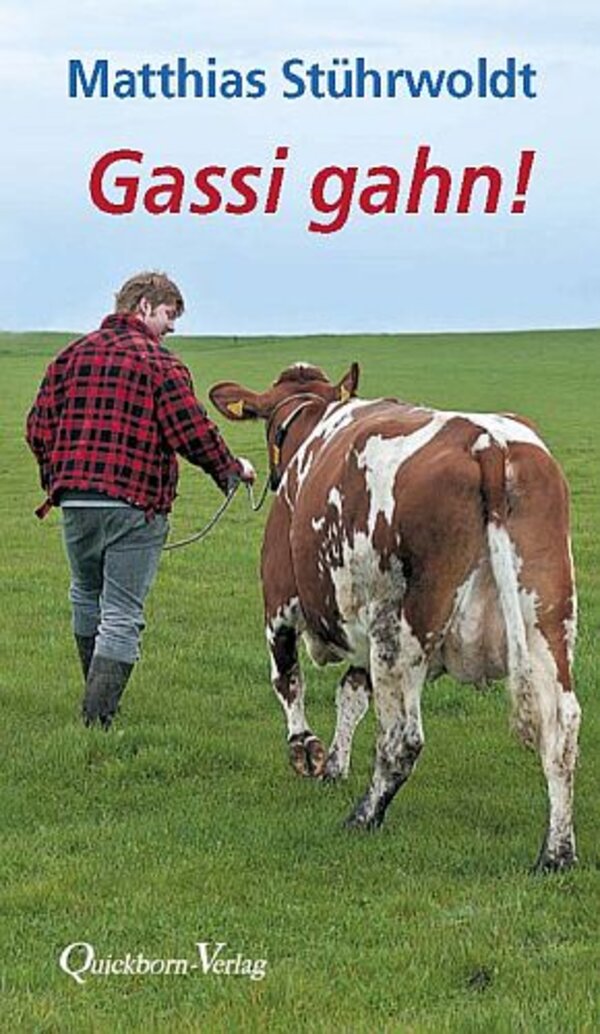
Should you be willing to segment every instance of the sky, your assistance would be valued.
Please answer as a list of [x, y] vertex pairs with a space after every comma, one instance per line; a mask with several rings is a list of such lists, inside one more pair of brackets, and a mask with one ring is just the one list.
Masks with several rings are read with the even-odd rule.
[[[0, 96], [5, 156], [0, 168], [0, 277], [0, 329], [87, 331], [112, 309], [114, 293], [128, 276], [141, 269], [163, 269], [180, 285], [187, 303], [179, 329], [186, 334], [287, 334], [333, 332], [417, 332], [597, 326], [600, 295], [600, 265], [598, 261], [600, 143], [595, 129], [600, 88], [600, 12], [596, 0], [575, 0], [568, 6], [541, 0], [461, 0], [385, 0], [375, 3], [255, 0], [215, 3], [151, 0], [1, 2], [0, 9]], [[370, 68], [473, 72], [483, 56], [490, 71], [505, 68], [508, 56], [535, 70], [534, 97], [388, 98], [283, 98], [282, 65], [292, 57], [330, 69], [335, 59], [362, 57]], [[178, 57], [204, 72], [212, 56], [218, 69], [263, 69], [267, 90], [261, 98], [68, 97], [68, 61], [80, 59], [87, 70], [106, 59], [111, 83], [117, 70], [174, 65]], [[315, 211], [310, 189], [319, 170], [329, 166], [358, 168], [345, 222], [335, 233], [309, 232], [310, 220], [332, 221]], [[102, 155], [121, 148], [142, 152], [140, 163], [121, 163], [103, 181], [105, 195], [115, 203], [124, 196], [113, 176], [139, 176], [137, 203], [129, 215], [101, 212], [89, 194], [90, 173]], [[447, 167], [453, 176], [447, 212], [433, 213], [434, 186], [425, 187], [418, 214], [405, 213], [415, 158], [420, 147], [430, 147], [430, 162]], [[467, 167], [493, 166], [501, 171], [502, 187], [496, 213], [483, 212], [484, 190], [476, 189], [469, 213], [456, 213], [462, 171]], [[383, 165], [401, 174], [396, 211], [366, 214], [359, 205], [360, 193], [377, 179], [369, 170]], [[167, 166], [179, 168], [185, 185], [180, 213], [149, 214], [142, 203], [148, 190], [171, 179], [152, 170]], [[197, 170], [214, 164], [228, 169], [220, 209], [207, 215], [189, 212], [189, 204], [202, 199], [193, 185]], [[240, 200], [229, 182], [234, 169], [247, 164], [262, 167], [256, 210], [240, 216], [224, 211], [225, 202]], [[277, 211], [263, 212], [276, 146], [288, 147]], [[536, 151], [523, 214], [512, 214], [520, 154]], [[331, 176], [324, 196], [334, 207], [340, 181]]]

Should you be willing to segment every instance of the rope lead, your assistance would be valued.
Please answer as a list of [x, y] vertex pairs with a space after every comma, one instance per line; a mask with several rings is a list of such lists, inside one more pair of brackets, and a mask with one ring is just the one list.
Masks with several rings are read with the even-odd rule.
[[[212, 517], [204, 527], [192, 535], [181, 540], [163, 546], [163, 551], [171, 551], [199, 541], [205, 538], [222, 517], [232, 501], [241, 483], [239, 481], [231, 490]], [[258, 512], [261, 508], [265, 501], [269, 485], [269, 480], [267, 479], [259, 497], [258, 502], [255, 501], [253, 487], [250, 483], [246, 485], [248, 493], [249, 502], [253, 512]]]

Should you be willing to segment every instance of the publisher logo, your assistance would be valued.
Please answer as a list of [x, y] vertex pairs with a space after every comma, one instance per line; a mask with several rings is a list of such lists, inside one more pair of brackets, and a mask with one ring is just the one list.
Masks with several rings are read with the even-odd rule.
[[267, 969], [267, 959], [252, 958], [239, 951], [232, 951], [225, 941], [197, 941], [193, 958], [149, 958], [142, 952], [129, 952], [117, 957], [111, 955], [99, 956], [91, 943], [83, 941], [70, 943], [62, 951], [59, 957], [59, 968], [81, 986], [93, 977], [144, 976], [152, 977], [173, 976], [240, 977], [256, 981], [264, 979]]

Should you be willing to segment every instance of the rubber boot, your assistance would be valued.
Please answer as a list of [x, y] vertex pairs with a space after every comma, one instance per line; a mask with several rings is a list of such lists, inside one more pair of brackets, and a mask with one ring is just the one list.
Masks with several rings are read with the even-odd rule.
[[89, 668], [82, 707], [82, 717], [85, 725], [89, 727], [98, 721], [105, 730], [109, 728], [118, 709], [121, 697], [134, 665], [116, 659], [103, 656], [96, 653], [93, 657]]
[[83, 673], [85, 679], [87, 679], [88, 673], [94, 650], [95, 642], [95, 636], [82, 636], [75, 633], [75, 639]]

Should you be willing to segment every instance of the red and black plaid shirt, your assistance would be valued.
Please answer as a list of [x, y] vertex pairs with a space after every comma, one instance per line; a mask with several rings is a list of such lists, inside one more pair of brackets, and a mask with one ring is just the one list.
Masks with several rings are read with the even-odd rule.
[[63, 489], [96, 490], [152, 512], [168, 512], [175, 497], [178, 474], [176, 452], [209, 473], [224, 492], [231, 477], [241, 474], [240, 465], [230, 452], [218, 430], [194, 395], [191, 375], [183, 363], [160, 344], [141, 320], [130, 314], [120, 313], [107, 316], [97, 331], [72, 343], [55, 358], [48, 368], [27, 421], [27, 440], [39, 463], [42, 486], [54, 504]]

